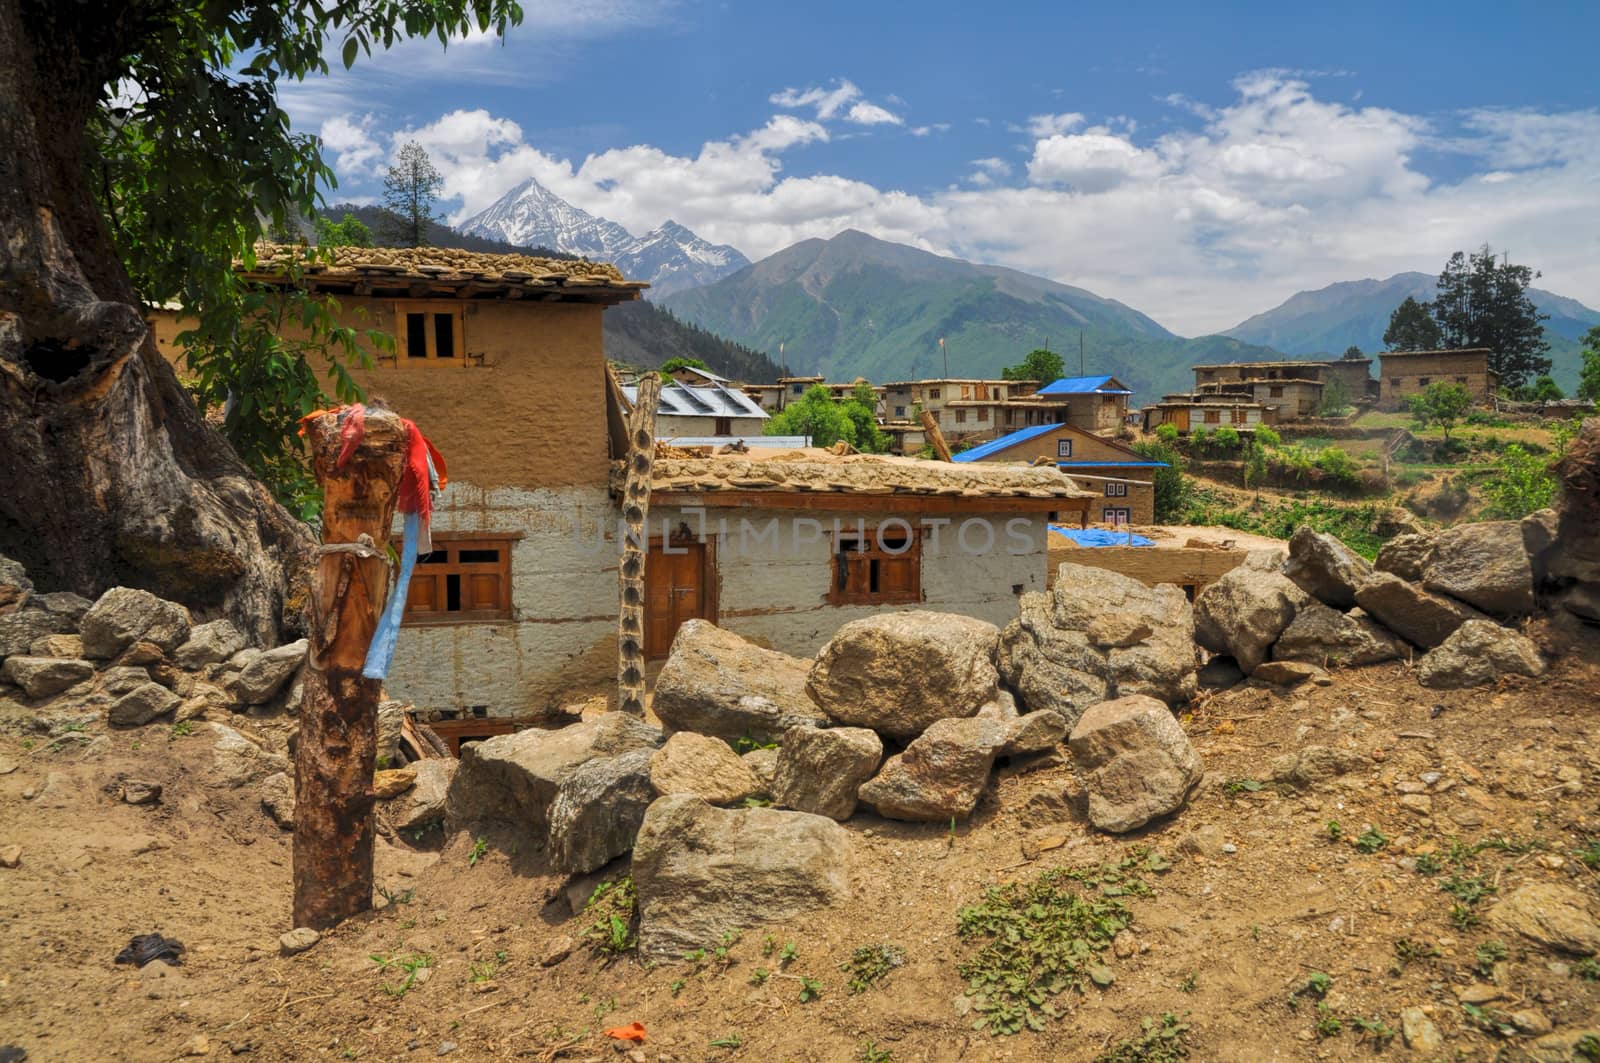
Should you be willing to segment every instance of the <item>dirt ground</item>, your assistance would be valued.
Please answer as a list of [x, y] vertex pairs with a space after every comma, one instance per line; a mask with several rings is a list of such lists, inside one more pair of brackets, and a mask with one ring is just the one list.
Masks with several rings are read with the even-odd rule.
[[[472, 837], [380, 846], [379, 883], [395, 901], [332, 932], [305, 954], [281, 957], [276, 938], [289, 927], [290, 839], [262, 813], [256, 788], [220, 789], [210, 773], [213, 738], [204, 724], [181, 736], [165, 725], [113, 732], [95, 753], [96, 724], [58, 744], [0, 736], [0, 800], [0, 846], [21, 845], [21, 866], [0, 873], [0, 1044], [25, 1047], [29, 1061], [170, 1060], [193, 1055], [261, 1061], [407, 1058], [830, 1061], [1089, 1060], [1164, 1012], [1186, 1018], [1193, 1059], [1519, 1058], [1530, 1036], [1478, 1028], [1457, 997], [1471, 986], [1483, 1008], [1540, 1014], [1559, 1032], [1600, 1025], [1600, 983], [1580, 978], [1578, 960], [1508, 939], [1501, 965], [1477, 969], [1478, 946], [1501, 936], [1477, 919], [1520, 883], [1563, 882], [1600, 900], [1600, 876], [1573, 855], [1600, 838], [1600, 667], [1569, 657], [1542, 680], [1509, 680], [1497, 690], [1425, 691], [1404, 663], [1336, 673], [1334, 685], [1286, 690], [1249, 683], [1203, 700], [1183, 721], [1207, 765], [1207, 779], [1186, 809], [1132, 837], [1110, 838], [1087, 827], [1070, 762], [1022, 773], [1006, 767], [970, 822], [954, 826], [894, 824], [861, 812], [846, 825], [855, 845], [852, 902], [783, 927], [749, 928], [722, 959], [644, 966], [629, 957], [607, 964], [581, 944], [559, 961], [583, 925], [537, 851], [489, 849], [474, 860]], [[1141, 876], [1151, 895], [1125, 897], [1135, 922], [1108, 962], [1116, 981], [1062, 994], [1065, 1016], [1042, 1031], [998, 1039], [973, 1029], [958, 965], [978, 947], [957, 935], [957, 911], [1000, 882], [1118, 859], [1133, 847], [1154, 847], [1173, 867]], [[1314, 743], [1359, 753], [1357, 770], [1304, 790], [1269, 781], [1271, 760]], [[883, 943], [902, 949], [906, 962], [864, 993], [851, 994], [840, 966], [859, 946]], [[132, 935], [155, 931], [185, 942], [183, 965], [137, 970], [111, 962]], [[1359, 1017], [1398, 1032], [1402, 1007], [1427, 1011], [1445, 1039], [1441, 1051], [1425, 1056], [1351, 1021]], [[1452, 920], [1456, 899], [1439, 888], [1455, 869], [1496, 890]], [[1495, 838], [1503, 840], [1432, 876], [1415, 871], [1418, 856]], [[164, 784], [162, 804], [136, 808], [115, 800], [121, 774]], [[1289, 995], [1317, 971], [1332, 977], [1323, 1008]], [[635, 1021], [647, 1031], [638, 1050], [600, 1033]], [[1387, 840], [1373, 852], [1352, 844], [1370, 824]], [[287, 721], [247, 721], [271, 743]], [[820, 983], [821, 998], [801, 1003], [802, 977]]]

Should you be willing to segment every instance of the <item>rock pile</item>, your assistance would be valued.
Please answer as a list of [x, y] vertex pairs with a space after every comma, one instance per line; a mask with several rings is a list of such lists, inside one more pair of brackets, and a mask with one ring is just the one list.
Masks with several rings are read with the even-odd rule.
[[1279, 667], [1277, 661], [1312, 665], [1364, 665], [1405, 658], [1418, 650], [1427, 651], [1418, 663], [1419, 679], [1427, 687], [1484, 686], [1504, 674], [1541, 675], [1545, 665], [1532, 641], [1490, 619], [1490, 614], [1511, 621], [1530, 613], [1534, 604], [1534, 558], [1527, 529], [1545, 527], [1551, 515], [1541, 514], [1527, 520], [1477, 523], [1433, 534], [1405, 533], [1389, 541], [1373, 566], [1331, 536], [1302, 526], [1290, 540], [1287, 560], [1279, 565], [1273, 555], [1255, 555], [1204, 590], [1195, 601], [1195, 637], [1205, 649], [1234, 661], [1242, 673], [1271, 681], [1299, 681], [1313, 672]]

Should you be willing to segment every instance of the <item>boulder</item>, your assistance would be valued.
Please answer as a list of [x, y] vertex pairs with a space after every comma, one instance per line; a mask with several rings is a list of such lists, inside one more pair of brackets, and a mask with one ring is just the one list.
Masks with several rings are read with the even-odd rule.
[[293, 778], [286, 772], [279, 772], [268, 776], [262, 780], [260, 787], [260, 799], [261, 807], [279, 828], [285, 830], [293, 830], [295, 823], [295, 790]]
[[584, 873], [596, 870], [632, 848], [646, 811], [655, 797], [651, 781], [651, 761], [658, 751], [645, 746], [614, 756], [594, 758], [576, 766], [559, 785], [549, 811], [549, 857], [554, 868], [571, 873]]
[[1562, 609], [1584, 621], [1594, 624], [1600, 624], [1600, 586], [1585, 584], [1578, 584], [1562, 592], [1555, 599]]
[[806, 689], [829, 718], [844, 725], [866, 727], [895, 738], [913, 738], [939, 719], [971, 717], [997, 694], [998, 680], [996, 665], [1000, 631], [989, 622], [954, 614], [915, 610], [865, 617], [845, 624], [821, 650], [808, 675]]
[[1247, 675], [1266, 659], [1272, 646], [1293, 620], [1297, 611], [1312, 600], [1301, 588], [1279, 572], [1241, 565], [1223, 575], [1198, 595], [1194, 604], [1196, 640], [1208, 650], [1232, 657]]
[[1523, 885], [1507, 895], [1490, 909], [1486, 917], [1488, 924], [1506, 933], [1519, 935], [1541, 947], [1579, 956], [1600, 954], [1600, 919], [1592, 902], [1584, 893], [1567, 885], [1548, 882], [1535, 882]]
[[35, 607], [39, 596], [35, 596], [26, 607], [16, 613], [0, 616], [0, 660], [15, 654], [27, 654], [34, 643], [47, 636], [72, 633], [74, 625], [64, 617]]
[[1089, 795], [1089, 820], [1099, 829], [1119, 833], [1133, 830], [1180, 808], [1204, 775], [1200, 759], [1166, 704], [1148, 696], [1135, 695], [1101, 703], [1087, 710], [1072, 731], [1068, 744]]
[[[1104, 569], [1066, 563], [1058, 567], [1056, 582], [1051, 593], [1051, 621], [1058, 629], [1083, 632], [1090, 644], [1106, 657], [1106, 666], [1089, 671], [1107, 680], [1106, 698], [1142, 693], [1175, 704], [1189, 701], [1197, 691], [1193, 608], [1179, 587], [1165, 583], [1152, 588], [1130, 577]], [[1077, 714], [1062, 713], [1071, 725]], [[1030, 709], [1057, 707], [1028, 703]]]
[[453, 758], [431, 757], [414, 763], [409, 767], [417, 773], [413, 787], [384, 805], [385, 814], [391, 827], [399, 831], [416, 831], [442, 823], [445, 817], [448, 790], [459, 763]]
[[652, 755], [649, 765], [649, 780], [657, 795], [692, 794], [714, 805], [733, 805], [758, 792], [760, 784], [749, 768], [724, 740], [681, 730], [667, 738], [666, 743]]
[[725, 933], [752, 926], [775, 925], [850, 899], [850, 843], [848, 833], [830, 818], [800, 812], [766, 809], [722, 810], [686, 794], [659, 798], [648, 808], [635, 843], [631, 868], [637, 893], [640, 951], [651, 957], [677, 957], [690, 950], [715, 944]]
[[1448, 595], [1492, 614], [1506, 616], [1528, 614], [1534, 607], [1532, 567], [1524, 541], [1521, 523], [1517, 521], [1496, 521], [1463, 525], [1440, 532], [1435, 538], [1433, 554], [1424, 572], [1423, 585], [1427, 590]]
[[1368, 763], [1360, 754], [1350, 750], [1317, 745], [1308, 745], [1296, 752], [1276, 758], [1271, 764], [1269, 777], [1274, 781], [1287, 783], [1298, 788], [1308, 788], [1340, 775], [1357, 770]]
[[1435, 594], [1388, 572], [1376, 572], [1358, 591], [1357, 599], [1362, 609], [1375, 621], [1414, 644], [1426, 648], [1438, 646], [1463, 623], [1470, 619], [1483, 619], [1483, 615], [1470, 607], [1445, 596]]
[[84, 616], [93, 604], [90, 600], [72, 592], [53, 592], [44, 594], [33, 594], [27, 604], [27, 609], [53, 618], [55, 622], [64, 625], [62, 630], [76, 632]]
[[914, 821], [941, 822], [968, 817], [987, 786], [995, 757], [1006, 742], [1007, 726], [983, 717], [937, 720], [903, 751], [885, 761], [877, 775], [859, 787], [858, 798], [873, 807], [884, 818]]
[[1465, 622], [1443, 642], [1420, 659], [1417, 666], [1418, 681], [1422, 686], [1439, 689], [1458, 689], [1492, 684], [1500, 675], [1509, 674], [1535, 677], [1544, 673], [1546, 665], [1537, 648], [1529, 638], [1487, 620], [1470, 620]]
[[287, 773], [292, 769], [288, 759], [282, 755], [270, 753], [235, 729], [213, 722], [209, 725], [217, 736], [213, 752], [213, 768], [223, 785], [229, 788], [237, 788], [279, 772]]
[[0, 554], [0, 615], [9, 615], [20, 612], [32, 595], [33, 586], [26, 574], [25, 566]]
[[775, 748], [766, 747], [754, 749], [742, 755], [741, 759], [756, 778], [760, 788], [760, 792], [770, 795], [779, 754], [779, 750]]
[[848, 727], [824, 729], [798, 727], [784, 733], [770, 789], [775, 805], [844, 821], [854, 813], [857, 803], [857, 791], [877, 770], [883, 758], [883, 747], [878, 735], [870, 729]]
[[107, 717], [109, 725], [125, 727], [142, 726], [177, 708], [182, 699], [161, 685], [147, 680], [124, 693], [110, 706]]
[[1283, 574], [1310, 595], [1325, 604], [1340, 609], [1348, 609], [1356, 605], [1355, 592], [1373, 571], [1372, 565], [1352, 551], [1332, 535], [1317, 532], [1309, 526], [1303, 525], [1296, 530], [1289, 543], [1289, 558], [1283, 569]]
[[74, 634], [51, 634], [35, 640], [28, 650], [30, 656], [80, 659], [84, 657], [81, 637]]
[[1327, 673], [1316, 665], [1300, 661], [1274, 660], [1261, 663], [1251, 677], [1278, 686], [1291, 686], [1318, 677], [1326, 677]]
[[549, 826], [549, 810], [559, 788], [578, 766], [592, 759], [615, 756], [640, 749], [654, 750], [664, 742], [660, 731], [624, 713], [611, 712], [555, 730], [532, 729], [494, 737], [465, 747], [447, 797], [447, 827], [451, 832], [483, 825], [502, 825], [544, 840]]
[[9, 681], [21, 688], [29, 699], [39, 699], [52, 696], [92, 677], [95, 670], [93, 664], [87, 660], [41, 656], [12, 655], [6, 658], [0, 672]]
[[746, 737], [766, 743], [794, 725], [826, 725], [827, 719], [805, 692], [809, 661], [760, 647], [703, 619], [684, 622], [674, 638], [669, 656], [656, 681], [651, 707], [669, 731], [689, 731], [733, 741]]
[[174, 713], [174, 722], [206, 718], [210, 716], [221, 717], [230, 713], [235, 703], [225, 691], [213, 684], [202, 682], [195, 682], [190, 685], [188, 694], [184, 696], [183, 702]]
[[105, 592], [83, 615], [79, 628], [87, 656], [99, 659], [111, 659], [140, 639], [156, 643], [164, 652], [174, 649], [189, 636], [190, 622], [187, 610], [180, 605], [162, 599], [150, 592], [134, 588], [116, 587]]
[[1415, 582], [1420, 581], [1433, 553], [1433, 536], [1422, 533], [1403, 533], [1390, 539], [1380, 548], [1375, 564], [1375, 570], [1390, 573], [1404, 580]]
[[1014, 695], [1008, 690], [1002, 687], [997, 693], [995, 699], [983, 705], [975, 715], [981, 718], [991, 719], [1004, 723], [1008, 723], [1018, 718], [1019, 712]]
[[232, 680], [232, 689], [235, 696], [241, 703], [248, 705], [263, 705], [279, 692], [304, 663], [307, 655], [308, 644], [305, 638], [297, 641], [265, 651], [252, 658]]
[[1548, 577], [1547, 553], [1556, 545], [1559, 528], [1559, 515], [1556, 510], [1548, 508], [1530, 514], [1522, 519], [1520, 523], [1524, 546], [1529, 558], [1536, 589], [1544, 584]]
[[1045, 594], [1032, 592], [1021, 595], [1018, 617], [1009, 622], [1001, 635], [1000, 672], [1005, 682], [1029, 711], [1053, 710], [1071, 723], [1089, 706], [1109, 697], [1108, 660], [1092, 646], [1085, 632], [1060, 629], [1054, 625], [1051, 597]]
[[408, 767], [401, 769], [382, 769], [375, 771], [373, 779], [373, 791], [377, 800], [386, 800], [400, 795], [408, 790], [415, 784], [416, 772]]
[[1066, 720], [1058, 713], [1048, 710], [1040, 710], [1005, 721], [1005, 741], [997, 752], [997, 756], [1010, 757], [1053, 749], [1065, 738], [1068, 731]]
[[1293, 620], [1280, 636], [1272, 649], [1274, 660], [1298, 661], [1353, 666], [1373, 664], [1405, 657], [1409, 649], [1404, 642], [1375, 623], [1360, 609], [1345, 613], [1314, 600], [1298, 609]]
[[187, 640], [172, 652], [172, 661], [180, 667], [192, 670], [211, 664], [219, 664], [227, 660], [246, 645], [246, 638], [231, 621], [223, 619], [192, 627]]
[[1126, 648], [1138, 645], [1151, 637], [1154, 631], [1149, 619], [1134, 613], [1116, 612], [1097, 617], [1090, 622], [1085, 632], [1091, 644], [1100, 649]]

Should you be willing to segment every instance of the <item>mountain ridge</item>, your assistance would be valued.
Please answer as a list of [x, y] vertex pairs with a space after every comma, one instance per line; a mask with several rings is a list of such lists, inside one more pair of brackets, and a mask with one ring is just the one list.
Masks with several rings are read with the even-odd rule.
[[647, 296], [655, 300], [674, 292], [709, 284], [751, 263], [742, 253], [729, 245], [714, 245], [672, 219], [639, 238], [618, 223], [574, 206], [529, 176], [488, 207], [463, 221], [457, 228], [466, 235], [500, 239], [513, 244], [548, 246], [576, 256], [611, 262], [630, 278], [648, 281], [652, 286]]

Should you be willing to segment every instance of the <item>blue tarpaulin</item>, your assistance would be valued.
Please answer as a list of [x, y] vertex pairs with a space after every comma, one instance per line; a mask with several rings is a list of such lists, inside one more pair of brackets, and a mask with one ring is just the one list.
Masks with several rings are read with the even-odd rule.
[[1154, 541], [1140, 535], [1101, 529], [1081, 529], [1052, 524], [1049, 527], [1050, 532], [1068, 538], [1081, 547], [1134, 546], [1154, 546]]

